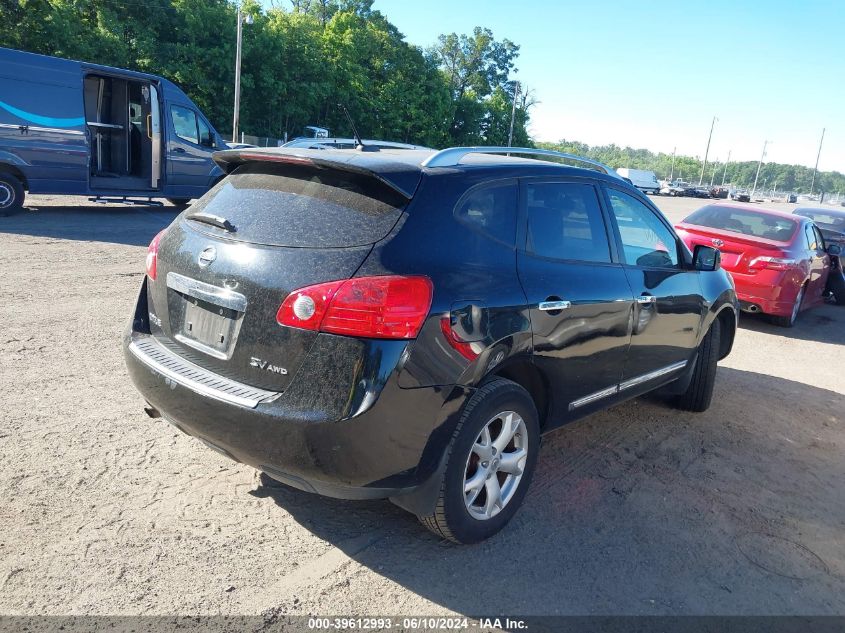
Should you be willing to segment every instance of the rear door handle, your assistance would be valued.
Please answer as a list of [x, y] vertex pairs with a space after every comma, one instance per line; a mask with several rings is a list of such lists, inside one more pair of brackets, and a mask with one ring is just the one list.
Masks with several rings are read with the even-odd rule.
[[539, 303], [538, 308], [541, 311], [556, 311], [571, 308], [571, 302], [564, 300], [556, 300], [554, 301], [544, 301]]
[[640, 305], [652, 304], [657, 302], [657, 297], [653, 295], [648, 295], [644, 294], [636, 298], [637, 303], [642, 304]]

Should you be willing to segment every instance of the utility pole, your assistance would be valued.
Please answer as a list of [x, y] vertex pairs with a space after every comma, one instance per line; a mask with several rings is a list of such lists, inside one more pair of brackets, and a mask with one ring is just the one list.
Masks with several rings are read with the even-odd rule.
[[724, 167], [723, 176], [721, 184], [721, 186], [724, 186], [726, 178], [726, 173], [727, 169], [730, 159], [731, 151], [729, 151], [728, 155], [727, 160]]
[[767, 139], [764, 143], [762, 152], [760, 160], [758, 163], [758, 167], [756, 172], [754, 184], [751, 194], [752, 201], [755, 193], [760, 171], [762, 164], [766, 154], [766, 149], [769, 142]]
[[810, 191], [810, 195], [813, 195], [814, 184], [817, 172], [818, 165], [823, 142], [825, 133], [825, 128], [823, 128], [816, 161], [815, 166], [813, 172]]
[[235, 66], [235, 88], [234, 103], [233, 126], [232, 142], [238, 142], [239, 115], [240, 101], [241, 68], [242, 48], [242, 27], [244, 20], [248, 24], [253, 24], [253, 19], [251, 15], [244, 16], [241, 11], [239, 5], [237, 13], [236, 61]]
[[705, 153], [704, 162], [703, 162], [700, 176], [699, 185], [702, 184], [708, 157], [710, 144], [712, 139], [712, 135], [715, 123], [718, 120], [716, 116], [714, 116], [712, 122]]
[[508, 147], [512, 147], [513, 130], [514, 128], [515, 114], [517, 105], [517, 101], [520, 90], [520, 82], [516, 80], [515, 85], [515, 90], [514, 94], [512, 111], [512, 115], [510, 123], [510, 128], [508, 140]]
[[676, 147], [673, 148], [672, 159], [671, 168], [670, 181], [671, 183], [674, 179], [674, 169], [676, 153]]

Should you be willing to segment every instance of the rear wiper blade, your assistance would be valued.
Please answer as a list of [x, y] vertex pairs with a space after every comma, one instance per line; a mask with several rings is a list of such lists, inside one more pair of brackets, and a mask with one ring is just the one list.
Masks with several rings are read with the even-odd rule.
[[193, 212], [195, 213], [190, 213], [185, 216], [188, 219], [207, 224], [220, 228], [228, 232], [236, 232], [236, 227], [226, 218], [208, 213], [202, 212]]

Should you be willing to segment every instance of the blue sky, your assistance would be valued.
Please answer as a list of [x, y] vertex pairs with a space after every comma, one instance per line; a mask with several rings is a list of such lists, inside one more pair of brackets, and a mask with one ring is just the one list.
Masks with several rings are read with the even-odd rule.
[[740, 160], [759, 160], [764, 140], [770, 140], [767, 161], [814, 165], [822, 128], [827, 128], [819, 168], [845, 171], [845, 0], [738, 1], [716, 0], [688, 4], [682, 1], [612, 0], [604, 2], [523, 0], [519, 2], [499, 0], [375, 0], [374, 8], [382, 11], [410, 42], [428, 48], [442, 32], [469, 33], [476, 25], [490, 28], [497, 39], [508, 38], [521, 46], [517, 76], [540, 102], [532, 109], [531, 133], [537, 140], [571, 139], [593, 144], [613, 143], [654, 150], [703, 156], [713, 115], [717, 117], [709, 158]]

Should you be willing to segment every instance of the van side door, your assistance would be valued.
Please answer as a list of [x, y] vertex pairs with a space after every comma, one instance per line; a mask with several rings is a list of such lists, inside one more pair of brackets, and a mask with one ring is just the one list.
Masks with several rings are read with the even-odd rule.
[[680, 374], [696, 353], [702, 321], [707, 310], [698, 272], [685, 261], [685, 248], [673, 229], [658, 210], [631, 192], [607, 184], [604, 189], [621, 260], [635, 299], [631, 345], [625, 364], [620, 389], [621, 394], [665, 382], [667, 377]]
[[212, 184], [217, 168], [211, 157], [215, 149], [215, 136], [211, 127], [197, 111], [190, 107], [169, 102], [166, 109], [167, 129], [167, 195], [173, 197], [197, 198], [204, 194]]
[[633, 296], [624, 270], [617, 258], [607, 220], [601, 206], [599, 189], [590, 179], [552, 180], [523, 179], [520, 184], [521, 202], [521, 233], [517, 258], [518, 274], [528, 301], [534, 348], [534, 361], [549, 380], [551, 396], [551, 424], [560, 423], [600, 408], [616, 393], [631, 336], [630, 322], [633, 305]]

